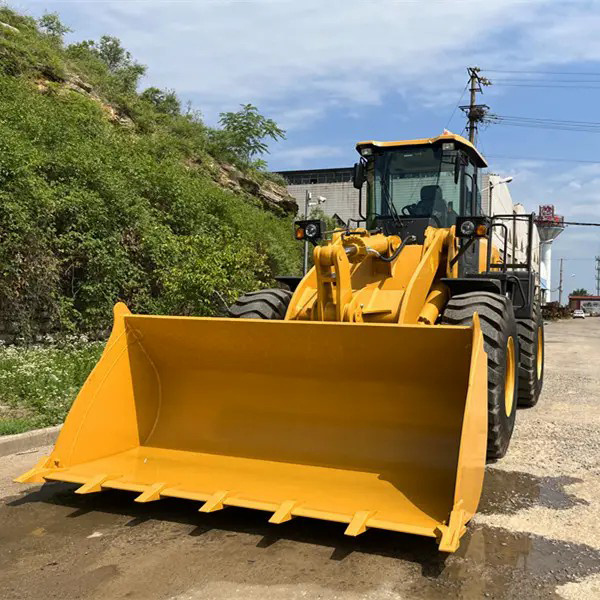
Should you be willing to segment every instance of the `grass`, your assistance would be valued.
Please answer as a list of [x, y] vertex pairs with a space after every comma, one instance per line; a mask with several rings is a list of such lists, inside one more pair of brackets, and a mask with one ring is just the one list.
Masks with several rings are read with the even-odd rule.
[[20, 346], [0, 346], [0, 435], [9, 435], [41, 427], [55, 425], [63, 422], [79, 390], [93, 367], [97, 363], [104, 346], [104, 342], [89, 342], [82, 338], [63, 342], [24, 347]]

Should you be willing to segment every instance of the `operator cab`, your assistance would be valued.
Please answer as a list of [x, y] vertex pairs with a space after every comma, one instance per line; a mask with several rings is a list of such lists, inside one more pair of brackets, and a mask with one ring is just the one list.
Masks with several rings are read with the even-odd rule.
[[488, 165], [472, 144], [460, 136], [453, 134], [446, 134], [433, 138], [393, 142], [366, 141], [356, 144], [361, 157], [354, 170], [354, 185], [360, 190], [367, 181], [367, 212], [364, 218], [369, 228], [378, 227], [389, 233], [399, 233], [401, 229], [422, 239], [425, 229], [429, 226], [444, 228], [454, 226], [459, 216], [476, 216], [481, 214], [481, 199], [478, 182], [478, 170]]

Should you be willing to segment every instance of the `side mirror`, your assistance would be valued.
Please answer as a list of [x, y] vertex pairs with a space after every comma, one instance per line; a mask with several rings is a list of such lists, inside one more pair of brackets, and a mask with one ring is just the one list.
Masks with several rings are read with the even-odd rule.
[[457, 151], [454, 163], [454, 183], [457, 184], [459, 179], [461, 162], [460, 154]]
[[353, 186], [357, 189], [361, 189], [364, 183], [366, 178], [365, 169], [365, 163], [362, 161], [358, 161], [360, 162], [355, 163], [353, 169]]

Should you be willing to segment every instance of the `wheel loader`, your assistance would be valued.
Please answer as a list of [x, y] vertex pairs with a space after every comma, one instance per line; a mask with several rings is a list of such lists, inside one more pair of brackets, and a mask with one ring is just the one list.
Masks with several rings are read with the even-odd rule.
[[[103, 354], [73, 404], [52, 453], [17, 480], [24, 483], [61, 481], [79, 484], [74, 493], [87, 494], [110, 488], [135, 492], [137, 503], [172, 497], [190, 500], [199, 512], [207, 513], [233, 506], [264, 511], [270, 524], [281, 524], [296, 516], [339, 522], [347, 535], [355, 536], [371, 528], [434, 537], [441, 551], [454, 552], [479, 502], [486, 460], [500, 459], [508, 449], [518, 404], [532, 406], [538, 399], [543, 377], [543, 336], [537, 275], [532, 263], [532, 215], [482, 215], [478, 173], [487, 163], [473, 145], [458, 135], [446, 134], [433, 138], [396, 142], [360, 141], [353, 179], [359, 191], [360, 220], [327, 233], [321, 220], [302, 220], [295, 223], [295, 237], [313, 243], [313, 267], [303, 278], [284, 277], [285, 289], [257, 290], [244, 295], [230, 309], [230, 318], [175, 317], [131, 314], [124, 304], [115, 305], [113, 329]], [[526, 260], [519, 262], [508, 251], [510, 219], [526, 218], [529, 235]], [[498, 246], [490, 242], [493, 231], [506, 242]]]

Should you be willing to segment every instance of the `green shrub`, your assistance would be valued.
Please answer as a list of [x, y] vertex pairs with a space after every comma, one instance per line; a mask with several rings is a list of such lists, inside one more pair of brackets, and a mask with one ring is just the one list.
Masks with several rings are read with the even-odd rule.
[[0, 346], [0, 435], [16, 433], [30, 429], [54, 425], [63, 421], [71, 405], [89, 373], [100, 357], [104, 344], [100, 342], [89, 342], [76, 338], [65, 340], [65, 343], [30, 347]]
[[35, 20], [29, 17], [20, 16], [9, 9], [4, 7], [0, 7], [0, 21], [18, 29], [18, 33], [7, 28], [0, 28], [0, 73], [13, 76], [25, 75], [40, 76], [53, 81], [62, 81], [65, 76], [65, 68], [62, 57], [61, 42], [56, 37], [42, 34], [38, 31]]
[[[150, 88], [138, 95], [135, 88], [144, 68], [136, 63], [115, 37], [103, 36], [99, 42], [87, 41], [63, 47], [62, 36], [68, 29], [55, 14], [46, 15], [38, 22], [0, 7], [0, 20], [19, 29], [19, 33], [0, 30], [0, 292], [1, 320], [16, 326], [21, 337], [30, 338], [44, 325], [53, 329], [96, 332], [109, 326], [115, 301], [125, 301], [134, 312], [211, 315], [218, 314], [241, 293], [272, 284], [274, 274], [298, 273], [301, 249], [292, 239], [291, 221], [263, 210], [257, 198], [223, 189], [211, 179], [210, 154], [218, 161], [233, 161], [258, 182], [270, 175], [257, 170], [257, 157], [267, 150], [264, 138], [280, 138], [284, 132], [249, 104], [237, 113], [222, 114], [223, 130], [207, 128], [196, 111], [183, 111], [174, 92]], [[81, 94], [53, 81], [71, 80], [74, 74], [92, 86], [94, 95]], [[110, 121], [106, 102], [132, 121], [125, 127]]]
[[0, 299], [4, 318], [17, 323], [23, 336], [35, 331], [41, 313], [63, 329], [94, 330], [105, 328], [110, 322], [112, 304], [123, 299], [133, 311], [207, 315], [220, 313], [224, 304], [245, 291], [269, 285], [274, 274], [298, 271], [299, 249], [291, 237], [291, 223], [253, 206], [248, 200], [220, 188], [211, 179], [184, 164], [185, 138], [176, 143], [165, 131], [143, 136], [110, 123], [97, 103], [74, 92], [39, 94], [28, 81], [0, 76], [0, 269]]

